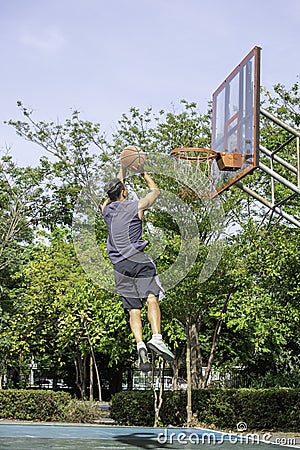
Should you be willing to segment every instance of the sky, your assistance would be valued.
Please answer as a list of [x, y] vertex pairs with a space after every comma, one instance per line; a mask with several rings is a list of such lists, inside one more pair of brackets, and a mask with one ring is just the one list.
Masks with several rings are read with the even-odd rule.
[[7, 120], [23, 120], [17, 104], [20, 100], [26, 108], [33, 109], [35, 120], [56, 121], [63, 122], [75, 110], [80, 110], [82, 119], [100, 123], [102, 128], [108, 135], [117, 128], [118, 119], [133, 106], [144, 110], [151, 106], [154, 111], [180, 109], [180, 99], [197, 102], [199, 111], [205, 112], [213, 93], [226, 77], [255, 45], [262, 47], [261, 64], [261, 84], [271, 90], [275, 83], [282, 83], [288, 88], [300, 79], [300, 0], [253, 0], [249, 2], [238, 0], [79, 0], [0, 0], [0, 49], [1, 61], [0, 106], [0, 155], [8, 149], [19, 165], [36, 165], [44, 153], [42, 149], [19, 138], [11, 127], [2, 123]]

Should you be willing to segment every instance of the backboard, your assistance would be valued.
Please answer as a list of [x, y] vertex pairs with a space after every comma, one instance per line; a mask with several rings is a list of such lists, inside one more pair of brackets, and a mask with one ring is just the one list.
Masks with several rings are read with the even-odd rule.
[[260, 67], [260, 48], [256, 46], [251, 51], [231, 73], [213, 94], [212, 135], [212, 149], [218, 153], [217, 158], [211, 163], [211, 197], [214, 197], [251, 172], [258, 166], [259, 153], [259, 131]]

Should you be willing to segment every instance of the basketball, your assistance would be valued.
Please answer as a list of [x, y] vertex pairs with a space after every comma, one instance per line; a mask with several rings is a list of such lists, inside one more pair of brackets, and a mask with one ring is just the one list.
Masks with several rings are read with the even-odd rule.
[[128, 146], [121, 152], [120, 157], [122, 166], [125, 167], [130, 170], [137, 171], [138, 171], [143, 168], [143, 167], [145, 160], [145, 154], [139, 147], [135, 146]]

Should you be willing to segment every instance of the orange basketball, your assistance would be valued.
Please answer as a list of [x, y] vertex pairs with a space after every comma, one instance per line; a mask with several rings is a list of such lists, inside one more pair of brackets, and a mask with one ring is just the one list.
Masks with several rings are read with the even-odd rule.
[[129, 170], [138, 171], [143, 168], [143, 167], [145, 160], [145, 154], [139, 147], [135, 146], [128, 146], [121, 152], [120, 157], [122, 166], [123, 166], [129, 169]]

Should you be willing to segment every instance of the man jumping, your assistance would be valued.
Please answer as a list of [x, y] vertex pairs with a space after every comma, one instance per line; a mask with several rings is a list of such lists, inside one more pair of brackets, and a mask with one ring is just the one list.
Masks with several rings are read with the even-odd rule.
[[[141, 173], [142, 177], [146, 182], [150, 191], [145, 197], [135, 201], [128, 200], [128, 192], [124, 182], [126, 170], [122, 165], [119, 174], [105, 185], [105, 191], [109, 197], [102, 206], [102, 213], [108, 229], [107, 249], [109, 258], [113, 265], [116, 288], [122, 299], [124, 310], [129, 313], [129, 321], [132, 332], [136, 341], [140, 367], [142, 371], [147, 372], [152, 369], [148, 356], [147, 347], [161, 356], [166, 360], [173, 360], [175, 355], [167, 348], [162, 339], [161, 330], [161, 313], [159, 303], [159, 299], [165, 295], [159, 281], [155, 263], [143, 252], [148, 242], [142, 238], [142, 220], [144, 211], [152, 206], [159, 196], [160, 192], [155, 182], [147, 173]], [[141, 316], [141, 310], [145, 302], [148, 309], [148, 319], [151, 325], [152, 337], [146, 346], [143, 340], [143, 336]]]

